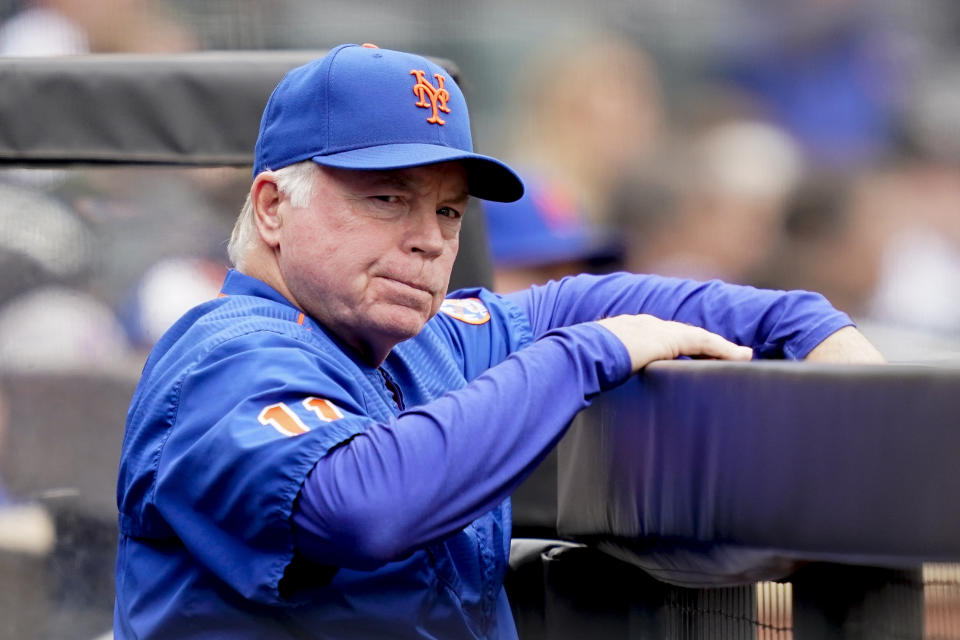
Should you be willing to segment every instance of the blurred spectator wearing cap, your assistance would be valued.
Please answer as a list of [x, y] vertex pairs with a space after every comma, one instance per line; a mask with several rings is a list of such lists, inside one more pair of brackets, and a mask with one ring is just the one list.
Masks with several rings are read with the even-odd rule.
[[536, 50], [518, 74], [513, 103], [506, 112], [509, 125], [506, 155], [510, 156], [515, 164], [563, 185], [576, 199], [587, 221], [598, 226], [607, 225], [604, 216], [610, 191], [625, 168], [650, 156], [658, 146], [663, 133], [663, 109], [660, 86], [653, 62], [644, 51], [630, 41], [613, 33], [578, 33], [569, 37], [555, 38], [555, 43]]
[[132, 293], [120, 306], [120, 318], [128, 336], [135, 347], [148, 351], [177, 319], [193, 307], [217, 297], [227, 270], [223, 263], [202, 256], [175, 256], [163, 259], [150, 266], [136, 284]]
[[538, 177], [525, 176], [525, 195], [514, 203], [483, 202], [494, 267], [494, 290], [504, 293], [555, 280], [571, 274], [600, 271], [618, 257], [619, 247], [612, 239], [587, 220], [573, 193], [561, 183]]

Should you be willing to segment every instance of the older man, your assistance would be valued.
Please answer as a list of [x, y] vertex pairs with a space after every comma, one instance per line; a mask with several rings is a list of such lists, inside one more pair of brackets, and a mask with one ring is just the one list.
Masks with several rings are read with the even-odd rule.
[[445, 296], [468, 196], [507, 201], [520, 197], [522, 185], [508, 166], [473, 152], [464, 97], [444, 70], [419, 56], [349, 44], [288, 74], [273, 93], [264, 113], [255, 155], [254, 180], [229, 246], [234, 264], [219, 298], [190, 311], [162, 338], [150, 356], [129, 412], [118, 486], [120, 517], [115, 634], [117, 638], [255, 637], [260, 638], [517, 637], [502, 585], [510, 539], [509, 494], [559, 439], [569, 421], [590, 399], [654, 360], [687, 355], [726, 358], [821, 356], [836, 359], [880, 359], [847, 319], [815, 294], [778, 292], [623, 274], [603, 278], [581, 276], [503, 297], [481, 289]]

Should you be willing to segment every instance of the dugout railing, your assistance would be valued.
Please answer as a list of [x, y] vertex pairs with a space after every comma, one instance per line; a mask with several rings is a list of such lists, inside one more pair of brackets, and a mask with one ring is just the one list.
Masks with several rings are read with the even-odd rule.
[[[517, 545], [508, 586], [522, 638], [960, 638], [960, 574], [952, 563], [960, 561], [960, 471], [955, 461], [960, 442], [960, 367], [898, 364], [884, 367], [814, 366], [803, 363], [675, 363], [657, 363], [580, 414], [558, 450], [521, 490], [515, 505], [516, 532], [546, 539]], [[271, 89], [286, 70], [323, 52], [295, 51], [182, 54], [173, 56], [99, 55], [43, 59], [0, 59], [0, 168], [90, 168], [127, 166], [248, 166], [261, 112]], [[94, 375], [47, 376], [4, 368], [0, 381], [8, 397], [7, 445], [0, 449], [0, 477], [18, 494], [41, 499], [51, 510], [59, 541], [45, 557], [0, 551], [4, 597], [0, 636], [18, 638], [46, 628], [45, 637], [91, 637], [87, 629], [108, 628], [114, 517], [113, 484], [126, 402], [135, 377]], [[467, 215], [452, 287], [490, 284], [490, 266], [481, 214]]]

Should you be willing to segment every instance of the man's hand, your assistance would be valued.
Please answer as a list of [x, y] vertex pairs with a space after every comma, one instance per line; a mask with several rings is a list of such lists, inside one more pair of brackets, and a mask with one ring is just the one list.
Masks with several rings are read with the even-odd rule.
[[752, 349], [734, 344], [720, 336], [701, 328], [673, 321], [665, 321], [650, 315], [639, 314], [637, 315], [621, 315], [596, 321], [601, 325], [613, 333], [626, 347], [630, 355], [633, 373], [638, 371], [653, 361], [674, 359], [682, 355], [717, 359], [738, 360], [750, 360], [752, 356]]
[[883, 356], [858, 330], [851, 326], [847, 326], [830, 335], [812, 350], [808, 354], [805, 359], [811, 361], [832, 362], [862, 364], [875, 364], [887, 362]]

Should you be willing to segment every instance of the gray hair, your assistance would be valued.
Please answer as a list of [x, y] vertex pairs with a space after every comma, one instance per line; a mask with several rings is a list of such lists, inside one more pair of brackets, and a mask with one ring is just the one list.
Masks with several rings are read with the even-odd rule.
[[[291, 205], [298, 208], [307, 206], [312, 198], [315, 180], [320, 171], [318, 165], [310, 160], [287, 166], [272, 172], [279, 191], [289, 199]], [[229, 260], [235, 267], [242, 267], [242, 262], [246, 253], [254, 244], [257, 233], [252, 199], [249, 193], [235, 223], [227, 248]]]

